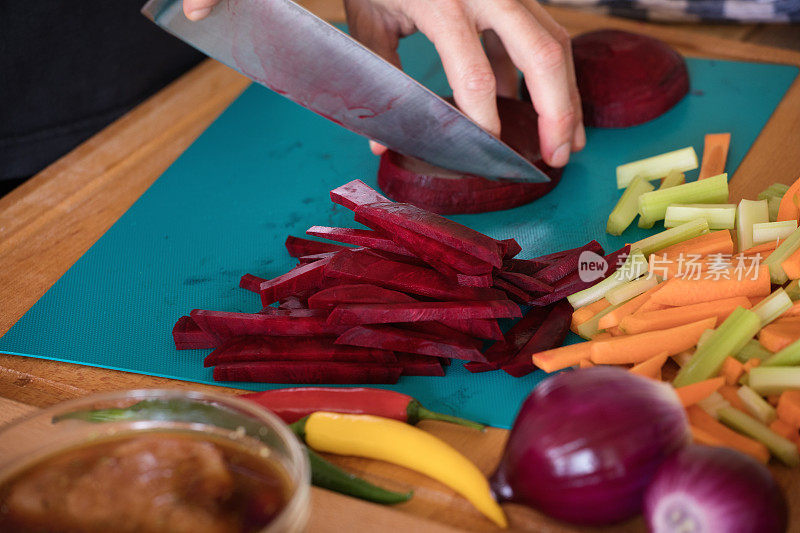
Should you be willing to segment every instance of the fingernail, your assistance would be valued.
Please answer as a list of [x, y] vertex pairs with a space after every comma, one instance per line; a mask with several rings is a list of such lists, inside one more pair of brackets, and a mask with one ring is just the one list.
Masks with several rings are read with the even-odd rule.
[[554, 167], [563, 167], [568, 161], [570, 152], [571, 144], [568, 142], [561, 145], [552, 152], [551, 161], [550, 165]]
[[205, 7], [207, 8], [202, 8], [194, 10], [188, 13], [187, 17], [189, 20], [196, 21], [200, 20], [206, 17], [210, 13], [212, 9], [209, 7]]
[[586, 139], [585, 130], [582, 124], [577, 124], [573, 137], [573, 151], [578, 151], [583, 149], [586, 143]]

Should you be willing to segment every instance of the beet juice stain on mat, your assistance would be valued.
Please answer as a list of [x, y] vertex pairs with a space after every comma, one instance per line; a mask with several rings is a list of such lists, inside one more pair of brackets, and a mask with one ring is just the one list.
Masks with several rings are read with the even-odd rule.
[[[378, 160], [367, 150], [365, 140], [262, 88], [253, 86], [234, 102], [85, 255], [0, 340], [1, 351], [213, 384], [212, 369], [202, 367], [207, 351], [175, 351], [170, 327], [193, 307], [251, 313], [261, 310], [257, 295], [237, 287], [239, 276], [248, 272], [267, 280], [286, 272], [299, 261], [288, 256], [284, 243], [288, 234], [300, 237], [310, 226], [353, 227], [351, 210], [332, 206], [327, 192], [359, 176], [374, 188]], [[733, 172], [798, 72], [795, 67], [688, 58], [692, 92], [667, 113], [643, 125], [628, 129], [588, 130], [588, 148], [573, 156], [560, 184], [551, 193], [526, 206], [502, 212], [452, 217], [457, 221], [498, 240], [514, 237], [525, 251], [516, 257], [524, 259], [586, 244], [595, 238], [610, 252], [651, 233], [631, 227], [621, 238], [604, 235], [605, 219], [620, 195], [613, 182], [617, 164], [689, 145], [701, 150], [705, 131], [730, 131], [732, 138], [727, 169]], [[499, 371], [470, 374], [458, 360], [448, 367], [446, 377], [401, 377], [397, 385], [382, 387], [401, 391], [420, 400], [426, 407], [509, 428], [520, 404], [544, 373], [539, 371], [518, 379]], [[402, 40], [401, 55], [405, 68], [439, 95], [449, 91], [432, 46], [420, 35]], [[232, 382], [235, 387], [254, 390], [282, 387]], [[209, 278], [205, 284], [183, 285], [186, 279]]]

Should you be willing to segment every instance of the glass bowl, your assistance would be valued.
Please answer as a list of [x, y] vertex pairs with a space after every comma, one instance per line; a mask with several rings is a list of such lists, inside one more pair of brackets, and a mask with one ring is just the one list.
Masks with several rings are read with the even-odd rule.
[[[254, 404], [230, 395], [174, 389], [145, 389], [103, 393], [65, 402], [36, 412], [0, 428], [0, 481], [6, 480], [42, 460], [64, 451], [97, 441], [166, 432], [198, 437], [209, 437], [221, 443], [229, 442], [281, 467], [288, 479], [290, 493], [284, 507], [261, 533], [300, 532], [305, 530], [310, 512], [310, 467], [305, 449], [284, 422], [272, 413]], [[105, 410], [105, 417], [90, 413], [97, 410]], [[136, 410], [127, 409], [138, 403]]]

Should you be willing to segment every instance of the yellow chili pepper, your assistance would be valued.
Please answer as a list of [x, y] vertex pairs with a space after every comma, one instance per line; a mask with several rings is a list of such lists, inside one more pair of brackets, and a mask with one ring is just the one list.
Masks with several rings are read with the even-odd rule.
[[502, 528], [507, 527], [507, 520], [500, 506], [492, 497], [487, 479], [473, 463], [448, 444], [421, 429], [391, 419], [368, 415], [355, 415], [326, 412], [314, 412], [304, 420], [304, 428], [300, 431], [309, 447], [319, 451], [382, 460], [417, 471], [441, 482], [462, 495], [487, 517]]

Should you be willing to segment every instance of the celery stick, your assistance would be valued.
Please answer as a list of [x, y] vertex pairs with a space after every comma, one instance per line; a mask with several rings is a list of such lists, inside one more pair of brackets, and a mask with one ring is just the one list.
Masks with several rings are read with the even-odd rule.
[[577, 328], [577, 334], [587, 340], [591, 340], [592, 337], [599, 332], [599, 322], [602, 317], [619, 307], [620, 307], [620, 303], [616, 305], [611, 305], [607, 307], [588, 320], [580, 324]]
[[625, 302], [639, 295], [656, 286], [659, 283], [655, 276], [650, 275], [646, 275], [623, 284], [615, 288], [610, 290], [606, 293], [605, 298], [613, 305], [617, 305]]
[[668, 205], [682, 203], [686, 204], [707, 203], [716, 204], [727, 203], [729, 196], [727, 174], [722, 174], [702, 180], [692, 182], [662, 190], [647, 192], [639, 197], [639, 214], [649, 220], [659, 220], [664, 219]]
[[750, 387], [757, 392], [763, 395], [778, 394], [786, 390], [793, 390], [800, 389], [800, 367], [794, 366], [758, 366], [750, 370]]
[[752, 339], [746, 343], [744, 347], [735, 355], [735, 358], [741, 362], [744, 363], [752, 359], [758, 359], [763, 361], [771, 357], [773, 353], [766, 349], [756, 340]]
[[[668, 189], [685, 183], [685, 177], [683, 173], [677, 170], [671, 170], [663, 179], [658, 190]], [[638, 227], [644, 229], [651, 229], [657, 220], [646, 218], [640, 215], [638, 223]]]
[[769, 217], [770, 222], [776, 222], [778, 217], [780, 208], [781, 198], [773, 196], [767, 198]]
[[699, 401], [698, 405], [714, 418], [718, 418], [719, 409], [731, 407], [731, 404], [718, 392], [713, 392], [710, 396]]
[[656, 220], [647, 219], [640, 215], [639, 219], [637, 224], [639, 228], [646, 229], [652, 229], [655, 224]]
[[742, 412], [732, 407], [728, 407], [718, 410], [719, 420], [733, 429], [764, 444], [774, 456], [788, 466], [795, 466], [800, 465], [800, 457], [797, 446], [792, 442], [777, 434], [764, 424]]
[[785, 239], [794, 231], [798, 228], [798, 224], [796, 220], [786, 221], [759, 223], [753, 224], [753, 245], [757, 245]]
[[674, 227], [689, 221], [702, 218], [706, 219], [711, 230], [731, 229], [735, 228], [736, 204], [673, 204], [667, 207], [664, 224], [666, 228]]
[[741, 399], [745, 406], [752, 415], [763, 424], [768, 425], [776, 419], [777, 415], [775, 408], [767, 402], [761, 396], [748, 386], [742, 386], [737, 391], [737, 396]]
[[677, 388], [714, 377], [719, 371], [726, 357], [730, 356], [739, 352], [745, 344], [757, 334], [761, 326], [761, 321], [758, 315], [749, 310], [739, 307], [717, 328], [707, 342], [697, 349], [694, 355], [687, 365], [680, 369], [673, 383]]
[[617, 185], [619, 189], [627, 187], [635, 177], [640, 176], [647, 180], [658, 179], [668, 175], [670, 171], [684, 172], [698, 168], [698, 159], [693, 146], [681, 149], [617, 166]]
[[716, 331], [713, 329], [706, 329], [701, 335], [698, 340], [696, 347], [699, 348], [709, 340], [714, 333]]
[[785, 288], [785, 290], [791, 299], [794, 301], [800, 300], [800, 280], [794, 280], [788, 284]]
[[800, 338], [783, 349], [763, 361], [761, 366], [791, 366], [800, 365]]
[[736, 224], [738, 243], [738, 250], [743, 251], [753, 247], [753, 225], [757, 223], [769, 222], [768, 205], [766, 200], [754, 201], [744, 199], [741, 200], [737, 209]]
[[638, 250], [634, 250], [629, 255], [624, 264], [619, 267], [613, 274], [593, 286], [568, 296], [567, 298], [574, 308], [582, 307], [603, 298], [608, 291], [638, 277], [647, 272], [648, 264], [646, 259], [642, 253]]
[[798, 228], [781, 243], [767, 258], [764, 262], [769, 268], [772, 283], [781, 285], [788, 281], [788, 277], [780, 264], [794, 253], [800, 246], [800, 228]]
[[654, 189], [653, 185], [641, 177], [636, 177], [625, 190], [621, 197], [609, 216], [607, 226], [607, 232], [613, 235], [621, 235], [634, 219], [638, 212], [638, 199], [641, 195]]
[[709, 232], [708, 222], [704, 219], [697, 219], [669, 229], [641, 240], [631, 245], [631, 249], [638, 249], [646, 256], [673, 245], [704, 234]]
[[751, 309], [760, 317], [762, 322], [762, 327], [766, 326], [792, 307], [793, 302], [783, 288], [779, 288], [772, 293]]
[[776, 197], [780, 199], [788, 192], [790, 186], [780, 183], [774, 183], [758, 194], [757, 199], [760, 200], [767, 199], [771, 197]]

